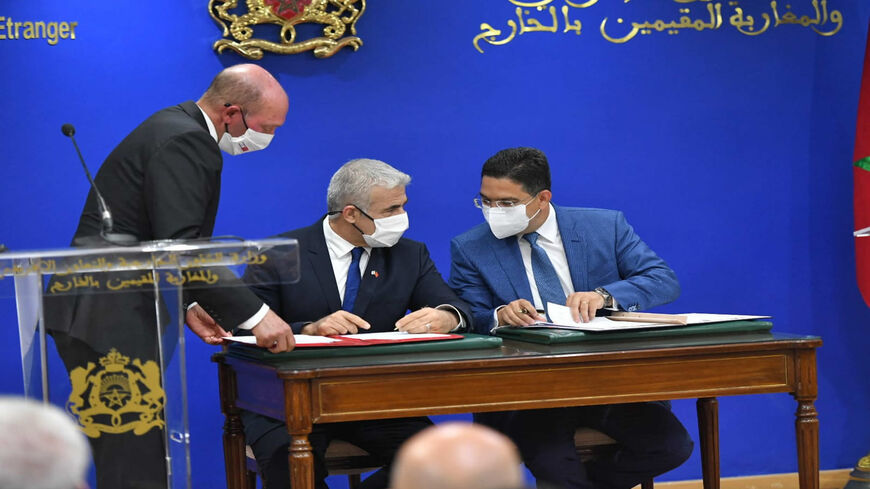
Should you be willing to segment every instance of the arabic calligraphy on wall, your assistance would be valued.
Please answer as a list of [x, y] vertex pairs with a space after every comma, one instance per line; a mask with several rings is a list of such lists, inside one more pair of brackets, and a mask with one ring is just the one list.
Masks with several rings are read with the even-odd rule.
[[[583, 32], [583, 20], [593, 25], [603, 38], [612, 43], [623, 44], [639, 36], [646, 36], [665, 32], [669, 35], [678, 35], [682, 30], [709, 31], [731, 28], [746, 36], [757, 36], [780, 27], [808, 27], [820, 36], [832, 36], [842, 29], [843, 17], [839, 10], [829, 10], [828, 0], [813, 0], [804, 6], [807, 13], [793, 11], [791, 3], [782, 4], [774, 0], [764, 7], [764, 11], [744, 11], [737, 1], [729, 1], [725, 4], [708, 0], [672, 0], [677, 4], [704, 4], [703, 8], [691, 5], [678, 6], [675, 20], [658, 19], [652, 20], [630, 21], [621, 17], [585, 18], [597, 12], [593, 8], [600, 0], [588, 0], [584, 2], [562, 0], [557, 10], [556, 0], [539, 0], [535, 1], [507, 0], [513, 6], [516, 19], [510, 18], [506, 21], [507, 29], [497, 29], [488, 23], [480, 23], [481, 32], [474, 37], [472, 43], [477, 52], [484, 53], [482, 42], [495, 46], [506, 45], [526, 33], [543, 32], [581, 36]], [[793, 0], [796, 4], [804, 0]], [[627, 5], [631, 0], [623, 0]]]

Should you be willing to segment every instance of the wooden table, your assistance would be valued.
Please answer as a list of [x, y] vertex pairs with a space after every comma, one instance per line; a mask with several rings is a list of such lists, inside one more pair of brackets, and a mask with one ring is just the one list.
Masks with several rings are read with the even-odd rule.
[[255, 360], [230, 352], [218, 355], [222, 408], [226, 418], [224, 442], [228, 489], [243, 489], [245, 477], [244, 440], [238, 410], [242, 408], [286, 421], [292, 440], [289, 451], [291, 486], [295, 489], [313, 489], [313, 459], [308, 437], [314, 423], [319, 423], [412, 416], [697, 398], [697, 406], [704, 489], [719, 489], [718, 416], [717, 396], [769, 393], [790, 393], [797, 401], [796, 428], [800, 489], [818, 489], [818, 421], [814, 403], [817, 396], [815, 349], [822, 345], [819, 337], [764, 333], [745, 333], [548, 345], [505, 340], [501, 347], [475, 350], [293, 359], [291, 353], [276, 361]]

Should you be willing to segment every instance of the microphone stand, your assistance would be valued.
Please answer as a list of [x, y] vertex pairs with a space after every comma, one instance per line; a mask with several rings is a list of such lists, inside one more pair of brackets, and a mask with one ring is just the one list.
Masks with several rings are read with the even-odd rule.
[[[138, 239], [133, 235], [113, 232], [113, 227], [112, 216], [104, 199], [89, 171], [80, 150], [74, 137], [75, 133], [75, 127], [71, 124], [64, 124], [62, 127], [62, 133], [71, 139], [80, 161], [91, 186], [94, 191], [97, 202], [98, 209], [101, 215], [101, 231], [99, 235], [104, 241], [114, 245], [125, 246], [132, 246], [139, 243]], [[91, 241], [86, 237], [82, 242], [86, 242]]]

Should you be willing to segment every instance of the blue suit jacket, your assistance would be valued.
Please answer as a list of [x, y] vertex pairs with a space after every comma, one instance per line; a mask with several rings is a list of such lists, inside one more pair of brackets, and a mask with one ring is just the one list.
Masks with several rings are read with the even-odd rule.
[[[672, 301], [679, 296], [680, 289], [675, 273], [638, 236], [619, 211], [585, 208], [575, 208], [554, 206], [559, 229], [563, 243], [575, 291], [590, 291], [603, 286], [617, 301], [620, 309], [631, 311], [641, 310]], [[452, 261], [449, 285], [471, 306], [474, 330], [487, 335], [492, 327], [494, 308], [520, 298], [533, 300], [516, 237], [497, 239], [491, 232], [486, 222], [458, 236], [451, 241], [451, 257]]]
[[[371, 329], [366, 332], [386, 332], [394, 330], [395, 322], [406, 315], [407, 311], [447, 304], [456, 307], [465, 318], [466, 324], [470, 323], [470, 309], [446, 284], [434, 264], [425, 245], [403, 237], [395, 246], [387, 248], [373, 248], [360, 285], [353, 312], [370, 323]], [[300, 281], [290, 284], [286, 271], [269, 265], [287, 261], [267, 259], [263, 265], [248, 267], [243, 278], [250, 288], [290, 325], [297, 335], [306, 323], [313, 322], [341, 309], [341, 303], [322, 227], [322, 220], [313, 225], [284, 233], [278, 237], [298, 239], [300, 255]]]

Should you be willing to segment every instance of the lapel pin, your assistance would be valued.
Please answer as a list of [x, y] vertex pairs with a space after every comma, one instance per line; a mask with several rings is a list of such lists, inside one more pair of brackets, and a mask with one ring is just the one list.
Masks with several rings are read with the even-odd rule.
[[380, 277], [379, 276], [379, 273], [377, 271], [373, 270], [369, 273], [376, 278]]

